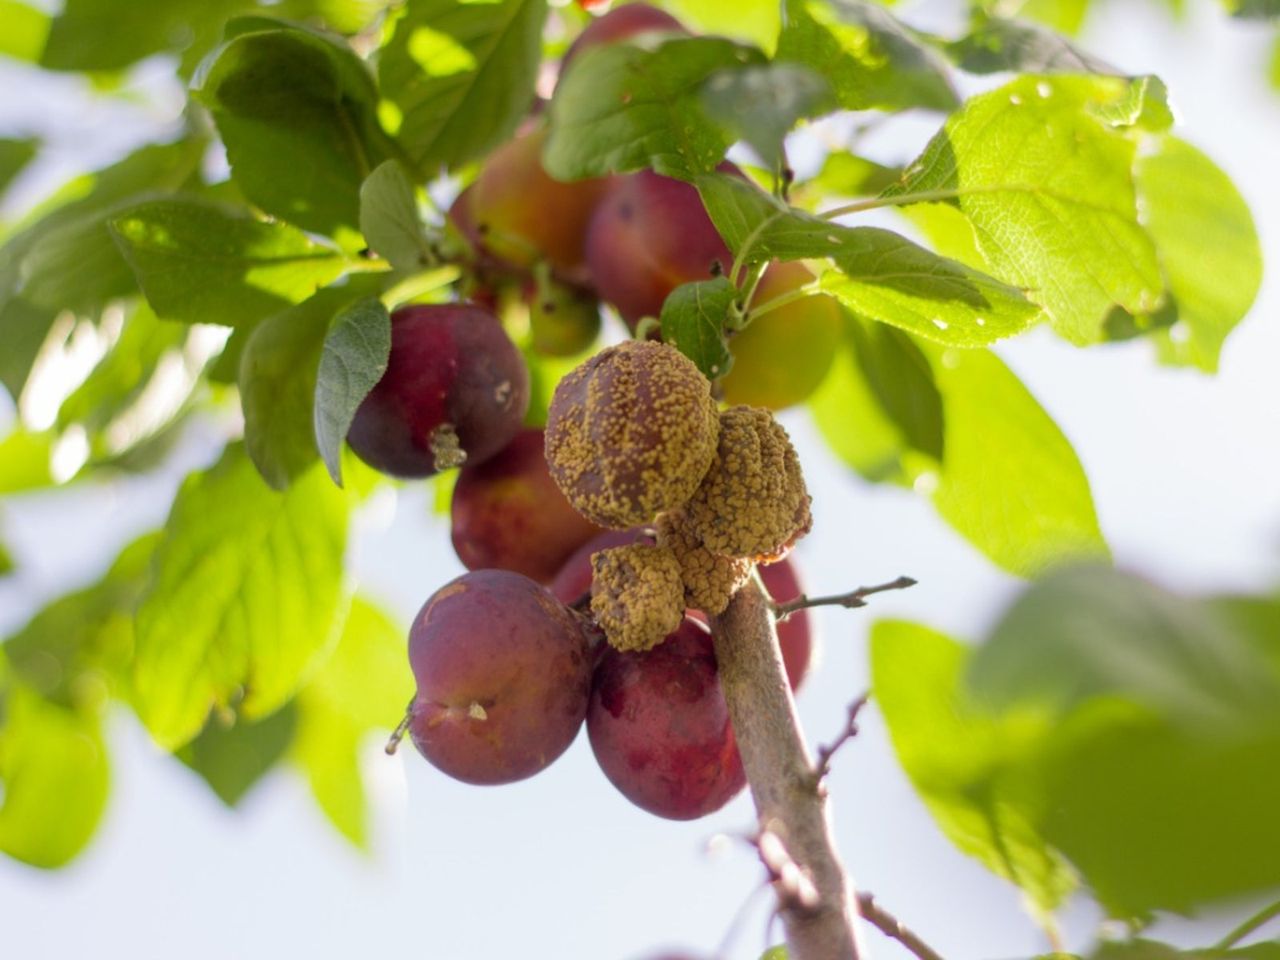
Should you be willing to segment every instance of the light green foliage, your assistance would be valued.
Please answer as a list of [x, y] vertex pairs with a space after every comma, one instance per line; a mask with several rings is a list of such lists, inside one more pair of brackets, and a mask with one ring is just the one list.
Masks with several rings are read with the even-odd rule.
[[217, 715], [211, 716], [204, 730], [193, 740], [178, 751], [175, 755], [203, 779], [223, 803], [230, 807], [236, 806], [243, 797], [286, 753], [293, 741], [297, 722], [297, 712], [292, 703], [256, 722], [235, 719], [228, 725]]
[[0, 54], [20, 61], [35, 62], [44, 48], [50, 21], [45, 13], [19, 0], [0, 0], [0, 23], [4, 23], [4, 30], [0, 32]]
[[0, 440], [0, 495], [8, 495], [47, 487], [53, 483], [50, 464], [53, 438], [49, 433], [32, 433], [16, 426], [10, 433]]
[[10, 575], [14, 570], [16, 566], [15, 560], [3, 541], [0, 541], [0, 577], [4, 577]]
[[244, 22], [232, 21], [227, 30], [236, 32], [201, 76], [195, 94], [212, 114], [226, 148], [234, 179], [244, 195], [261, 209], [309, 230], [325, 233], [358, 228], [360, 184], [392, 149], [377, 120], [378, 92], [371, 72], [342, 40], [308, 30], [284, 26], [263, 17]]
[[233, 326], [250, 326], [304, 298], [345, 271], [349, 264], [341, 254], [285, 224], [257, 220], [231, 207], [193, 200], [152, 201], [122, 211], [111, 222], [111, 231], [152, 307], [162, 319]]
[[467, 3], [460, 0], [409, 0], [379, 60], [379, 77], [384, 94], [399, 111], [398, 139], [421, 169], [433, 175], [442, 166], [453, 168], [482, 155], [510, 136], [530, 105], [541, 51], [541, 33], [546, 14], [545, 0], [499, 0], [483, 3]]
[[731, 141], [721, 128], [709, 122], [700, 93], [708, 79], [721, 71], [761, 65], [760, 51], [717, 37], [670, 39], [653, 49], [626, 43], [598, 46], [581, 51], [560, 81], [549, 109], [550, 127], [543, 160], [549, 174], [566, 181], [651, 167], [661, 174], [686, 179], [713, 170], [723, 157]]
[[40, 697], [20, 682], [6, 681], [3, 660], [0, 656], [0, 851], [22, 862], [41, 868], [60, 868], [78, 854], [89, 841], [105, 809], [109, 780], [107, 754], [96, 715], [66, 709]]
[[774, 0], [742, 0], [733, 5], [731, 15], [727, 17], [723, 0], [666, 0], [662, 6], [695, 32], [721, 35], [752, 44], [771, 54], [777, 41], [781, 25], [781, 4]]
[[1171, 357], [1213, 373], [1217, 369], [1219, 353], [1226, 338], [1252, 306], [1262, 280], [1262, 260], [1260, 244], [1248, 207], [1224, 172], [1199, 150], [1173, 137], [1165, 137], [1157, 150], [1140, 158], [1136, 170], [1138, 192], [1145, 212], [1145, 224], [1154, 241], [1183, 338], [1167, 343]]
[[1101, 340], [1105, 316], [1117, 306], [1134, 313], [1150, 312], [1160, 303], [1165, 287], [1153, 243], [1139, 222], [1132, 170], [1137, 142], [1126, 128], [1113, 126], [1098, 115], [1100, 110], [1128, 104], [1132, 111], [1131, 82], [1116, 77], [1022, 77], [992, 92], [975, 97], [945, 125], [894, 192], [900, 200], [953, 197], [974, 228], [978, 246], [995, 275], [1022, 288], [1046, 310], [1057, 331], [1077, 344]]
[[774, 63], [764, 66], [722, 71], [711, 76], [702, 89], [703, 102], [708, 115], [727, 129], [732, 140], [741, 140], [748, 144], [768, 169], [777, 171], [785, 159], [783, 144], [784, 138], [800, 119], [818, 116], [834, 109], [831, 86], [823, 76], [799, 64]]
[[666, 298], [661, 313], [661, 327], [664, 340], [672, 344], [693, 361], [708, 379], [714, 380], [725, 375], [732, 366], [732, 358], [725, 336], [725, 328], [730, 308], [738, 296], [738, 291], [727, 278], [720, 277], [712, 280], [681, 284]]
[[880, 407], [900, 430], [908, 447], [938, 461], [943, 460], [945, 439], [942, 401], [929, 360], [908, 334], [886, 324], [871, 322], [850, 314], [847, 320], [850, 341], [857, 364]]
[[777, 59], [802, 63], [822, 72], [830, 81], [840, 105], [847, 109], [903, 109], [916, 106], [950, 111], [959, 101], [948, 80], [945, 60], [882, 7], [863, 0], [785, 0], [786, 22], [778, 42]]
[[235, 707], [239, 715], [253, 720], [273, 712], [295, 692], [306, 672], [334, 643], [343, 601], [342, 573], [349, 501], [317, 466], [280, 494], [264, 485], [242, 447], [230, 446], [212, 469], [189, 476], [178, 493], [156, 556], [154, 578], [138, 609], [134, 678], [135, 710], [159, 743], [172, 750], [198, 735], [212, 707]]
[[342, 486], [342, 450], [345, 437], [358, 407], [387, 370], [391, 346], [391, 326], [389, 314], [381, 302], [370, 298], [352, 304], [337, 314], [325, 335], [314, 389], [313, 424], [316, 445], [334, 482]]
[[[38, 146], [37, 141], [29, 138], [20, 140], [10, 139], [0, 139], [0, 196], [2, 196], [12, 181], [35, 156]], [[0, 12], [0, 18], [4, 13]]]
[[395, 160], [388, 160], [373, 170], [360, 186], [359, 228], [370, 247], [399, 271], [418, 271], [429, 265], [432, 257], [418, 210], [413, 183], [402, 164]]

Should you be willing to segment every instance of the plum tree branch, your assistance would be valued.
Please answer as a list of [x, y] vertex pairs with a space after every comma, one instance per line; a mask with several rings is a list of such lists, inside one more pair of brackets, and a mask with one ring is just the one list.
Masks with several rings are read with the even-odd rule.
[[917, 583], [912, 577], [901, 576], [892, 581], [876, 585], [861, 587], [843, 594], [811, 598], [803, 594], [790, 601], [772, 604], [774, 616], [780, 620], [799, 610], [820, 606], [839, 606], [847, 608], [855, 608], [865, 606], [867, 597], [878, 593], [909, 588]]
[[855, 923], [857, 914], [849, 880], [834, 843], [825, 796], [816, 788], [814, 763], [805, 744], [777, 642], [773, 606], [757, 577], [753, 577], [711, 623], [720, 678], [763, 835], [770, 835], [769, 854], [779, 861], [768, 869], [779, 868], [778, 880], [786, 876], [787, 886], [774, 883], [792, 960], [854, 960], [863, 955]]
[[863, 892], [857, 896], [858, 908], [861, 916], [887, 936], [897, 941], [920, 960], [943, 960], [943, 958], [917, 935], [894, 916], [879, 905], [871, 894]]

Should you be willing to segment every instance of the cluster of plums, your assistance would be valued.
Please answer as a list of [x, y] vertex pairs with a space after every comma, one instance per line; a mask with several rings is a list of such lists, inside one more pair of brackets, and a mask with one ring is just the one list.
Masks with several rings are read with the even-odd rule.
[[[549, 467], [544, 430], [525, 427], [531, 388], [525, 362], [495, 310], [513, 290], [528, 303], [534, 349], [561, 355], [578, 354], [596, 340], [600, 300], [612, 305], [634, 330], [642, 317], [657, 316], [667, 295], [679, 284], [716, 275], [732, 258], [691, 186], [650, 172], [563, 184], [545, 174], [540, 157], [545, 130], [536, 117], [515, 139], [496, 150], [450, 211], [449, 221], [467, 243], [471, 294], [465, 302], [409, 305], [393, 311], [389, 368], [356, 412], [347, 441], [365, 462], [394, 477], [417, 478], [460, 466], [451, 509], [453, 546], [469, 572], [438, 589], [410, 627], [409, 655], [418, 690], [407, 717], [409, 733], [421, 754], [442, 771], [469, 784], [500, 784], [532, 776], [564, 752], [585, 721], [594, 753], [608, 778], [635, 804], [660, 816], [687, 820], [717, 810], [744, 787], [745, 779], [720, 686], [707, 616], [684, 602], [663, 642], [639, 652], [610, 646], [585, 609], [593, 583], [592, 557], [619, 547], [655, 543], [661, 537], [651, 522], [595, 524], [592, 511], [571, 505]], [[802, 343], [806, 359], [832, 353], [811, 347], [815, 339], [838, 336], [840, 317], [833, 301], [812, 295], [766, 315], [733, 342], [738, 365], [721, 383], [725, 400], [776, 409], [804, 398], [825, 372], [810, 360], [792, 365], [774, 341]], [[566, 63], [587, 46], [651, 31], [685, 32], [668, 14], [633, 3], [597, 19], [570, 48]], [[811, 659], [812, 637], [808, 615], [801, 611], [779, 625], [781, 651], [793, 689], [803, 680]], [[764, 277], [758, 296], [775, 297], [812, 279], [803, 264], [774, 264]], [[793, 560], [758, 567], [766, 588], [780, 601], [801, 593]], [[652, 390], [627, 409], [639, 429], [671, 417], [662, 390]], [[716, 408], [707, 393], [712, 429], [719, 431]]]

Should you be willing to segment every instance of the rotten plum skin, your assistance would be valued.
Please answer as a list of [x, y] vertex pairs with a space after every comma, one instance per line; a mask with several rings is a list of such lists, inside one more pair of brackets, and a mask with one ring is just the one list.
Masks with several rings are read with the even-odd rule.
[[348, 444], [364, 462], [384, 473], [403, 478], [425, 477], [463, 463], [479, 463], [499, 452], [520, 430], [529, 400], [529, 378], [524, 361], [494, 314], [475, 303], [413, 305], [396, 310], [391, 317], [392, 344], [387, 370], [357, 410], [348, 433]]
[[718, 675], [711, 635], [706, 626], [689, 617], [658, 646], [640, 653], [605, 650], [596, 669], [587, 721], [589, 738], [598, 763], [609, 780], [629, 801], [657, 816], [677, 820], [692, 820], [720, 809], [742, 790], [746, 781]]
[[523, 780], [541, 771], [569, 747], [586, 717], [594, 659], [580, 620], [545, 589], [526, 577], [509, 571], [485, 570], [467, 573], [440, 588], [421, 609], [410, 629], [409, 658], [418, 689], [410, 708], [409, 732], [418, 751], [434, 766], [451, 777], [470, 784], [491, 785]]

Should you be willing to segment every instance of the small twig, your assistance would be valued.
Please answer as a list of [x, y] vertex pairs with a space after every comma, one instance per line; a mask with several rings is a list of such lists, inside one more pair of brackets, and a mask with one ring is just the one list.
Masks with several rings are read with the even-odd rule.
[[864, 693], [849, 705], [845, 727], [835, 740], [828, 745], [818, 747], [814, 774], [815, 782], [820, 784], [830, 771], [831, 760], [839, 749], [859, 733], [858, 718], [861, 711], [869, 701], [870, 693]]
[[715, 954], [717, 958], [728, 956], [730, 948], [740, 933], [749, 915], [750, 909], [760, 894], [768, 891], [771, 883], [767, 880], [751, 890], [735, 914]]
[[1250, 917], [1229, 933], [1211, 949], [1218, 951], [1224, 951], [1230, 949], [1251, 934], [1273, 919], [1280, 918], [1280, 902], [1276, 902]]
[[871, 893], [862, 892], [857, 895], [857, 899], [860, 915], [884, 934], [900, 943], [911, 953], [920, 960], [944, 960], [939, 954], [889, 912], [880, 907]]
[[762, 827], [759, 833], [752, 839], [761, 861], [769, 872], [770, 880], [774, 887], [780, 904], [805, 911], [816, 909], [820, 901], [820, 896], [810, 876], [795, 862], [779, 835], [766, 827]]
[[798, 597], [786, 602], [773, 604], [773, 611], [776, 618], [781, 620], [800, 610], [820, 606], [840, 606], [846, 608], [854, 608], [866, 606], [866, 598], [877, 593], [903, 589], [916, 585], [917, 581], [910, 577], [901, 576], [892, 581], [874, 586], [862, 587], [844, 594], [812, 598], [802, 594]]

